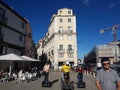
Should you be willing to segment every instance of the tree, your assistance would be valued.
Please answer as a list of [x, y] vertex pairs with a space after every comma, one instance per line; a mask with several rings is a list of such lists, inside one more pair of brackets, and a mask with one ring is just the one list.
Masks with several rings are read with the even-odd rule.
[[44, 66], [47, 61], [47, 59], [48, 59], [46, 54], [44, 52], [39, 58], [42, 64], [42, 68]]

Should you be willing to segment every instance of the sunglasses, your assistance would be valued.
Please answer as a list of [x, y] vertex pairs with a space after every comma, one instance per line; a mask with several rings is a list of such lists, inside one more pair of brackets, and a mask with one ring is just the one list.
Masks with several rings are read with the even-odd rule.
[[103, 63], [103, 65], [109, 65], [111, 63]]

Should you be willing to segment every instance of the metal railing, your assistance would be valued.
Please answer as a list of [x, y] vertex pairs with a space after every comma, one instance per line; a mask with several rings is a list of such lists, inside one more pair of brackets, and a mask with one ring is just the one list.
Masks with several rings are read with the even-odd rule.
[[58, 49], [58, 53], [65, 53], [65, 49]]

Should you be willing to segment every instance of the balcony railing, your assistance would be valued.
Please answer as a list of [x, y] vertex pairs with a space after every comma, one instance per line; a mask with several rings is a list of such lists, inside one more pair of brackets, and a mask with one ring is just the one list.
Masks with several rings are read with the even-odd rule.
[[67, 53], [69, 54], [70, 53], [74, 53], [74, 49], [67, 49]]
[[65, 49], [58, 49], [58, 53], [65, 53]]
[[70, 30], [58, 30], [58, 33], [72, 33], [74, 31]]

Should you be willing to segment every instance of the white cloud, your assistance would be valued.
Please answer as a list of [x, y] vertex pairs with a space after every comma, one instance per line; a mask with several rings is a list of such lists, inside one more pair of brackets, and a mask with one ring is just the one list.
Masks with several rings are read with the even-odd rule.
[[90, 0], [84, 0], [83, 3], [86, 7], [87, 5], [88, 7]]
[[115, 3], [111, 3], [110, 5], [109, 3], [109, 8], [113, 8], [115, 5]]

